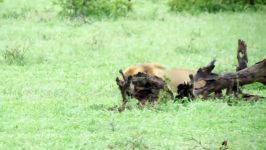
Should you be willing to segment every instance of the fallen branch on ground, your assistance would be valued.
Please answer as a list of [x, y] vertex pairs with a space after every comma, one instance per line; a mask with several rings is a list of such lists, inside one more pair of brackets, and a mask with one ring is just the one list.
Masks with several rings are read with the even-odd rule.
[[[209, 67], [200, 68], [194, 78], [194, 94], [199, 95], [204, 95], [202, 96], [207, 97], [212, 93], [218, 93], [222, 91], [224, 89], [231, 89], [234, 87], [242, 86], [248, 84], [254, 83], [255, 82], [259, 82], [265, 85], [266, 85], [266, 58], [250, 67], [241, 70], [236, 72], [237, 73], [229, 73], [222, 75], [218, 75], [211, 72], [212, 71], [214, 67], [213, 68]], [[249, 98], [251, 96], [245, 95]]]
[[227, 73], [223, 75], [219, 75], [212, 72], [215, 67], [215, 60], [211, 61], [210, 64], [205, 67], [200, 68], [197, 72], [193, 79], [193, 92], [196, 96], [203, 95], [204, 99], [210, 96], [210, 94], [215, 93], [214, 97], [218, 98], [222, 97], [222, 90], [226, 88], [226, 94], [229, 95], [233, 93], [235, 96], [242, 95], [243, 98], [247, 100], [257, 100], [264, 97], [254, 95], [246, 94], [242, 93], [240, 87], [244, 85], [249, 84], [256, 82], [259, 82], [266, 85], [266, 59], [259, 62], [250, 67], [248, 67], [247, 47], [245, 42], [243, 40], [239, 40], [238, 43], [237, 55], [238, 65], [235, 73]]
[[132, 97], [136, 98], [139, 102], [140, 105], [144, 105], [148, 101], [150, 102], [154, 102], [158, 101], [160, 92], [161, 90], [165, 90], [172, 94], [170, 90], [168, 90], [167, 86], [164, 80], [156, 76], [150, 76], [144, 73], [139, 72], [139, 73], [133, 76], [130, 76], [126, 79], [122, 71], [120, 69], [120, 72], [123, 78], [121, 81], [118, 77], [116, 80], [117, 84], [119, 87], [123, 99], [123, 103], [121, 107], [120, 106], [119, 111], [123, 111], [125, 108], [127, 101], [128, 103], [128, 98]]

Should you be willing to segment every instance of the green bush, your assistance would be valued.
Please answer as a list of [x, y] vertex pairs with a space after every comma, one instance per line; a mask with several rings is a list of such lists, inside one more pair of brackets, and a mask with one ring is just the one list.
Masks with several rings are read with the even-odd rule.
[[67, 15], [70, 16], [92, 16], [101, 17], [105, 16], [110, 17], [114, 17], [125, 16], [132, 8], [132, 3], [128, 0], [57, 0], [57, 4], [59, 4], [62, 8], [61, 14]]
[[192, 12], [203, 11], [211, 12], [226, 11], [240, 11], [244, 10], [248, 8], [259, 8], [256, 6], [260, 5], [264, 5], [266, 4], [266, 0], [255, 0], [257, 1], [249, 0], [170, 0], [168, 3], [169, 6], [172, 11], [188, 11]]

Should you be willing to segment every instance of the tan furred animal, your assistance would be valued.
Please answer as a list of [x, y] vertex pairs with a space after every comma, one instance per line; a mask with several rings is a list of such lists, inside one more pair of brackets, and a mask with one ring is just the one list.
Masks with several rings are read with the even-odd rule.
[[167, 68], [162, 65], [158, 64], [154, 64], [150, 63], [152, 64], [143, 64], [131, 66], [124, 70], [123, 72], [126, 78], [129, 76], [131, 76], [135, 75], [139, 72], [145, 73], [149, 75], [156, 76], [160, 77], [160, 78], [169, 80], [169, 87], [175, 92], [176, 92], [177, 86], [185, 82], [186, 83], [190, 82], [189, 74], [195, 75], [196, 72], [192, 70], [188, 69], [180, 69], [176, 68], [168, 70]]
[[163, 65], [157, 64], [139, 64], [141, 65], [137, 65], [131, 66], [124, 70], [123, 72], [126, 78], [129, 76], [132, 76], [138, 74], [140, 72], [145, 73], [149, 75], [156, 76], [163, 78], [164, 75], [166, 71], [166, 69]]

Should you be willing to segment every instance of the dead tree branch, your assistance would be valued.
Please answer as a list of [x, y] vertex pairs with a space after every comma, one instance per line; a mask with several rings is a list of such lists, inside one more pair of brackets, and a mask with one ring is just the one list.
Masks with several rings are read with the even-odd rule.
[[150, 76], [144, 73], [139, 72], [139, 73], [133, 76], [130, 76], [126, 79], [121, 70], [120, 72], [123, 78], [121, 81], [118, 77], [116, 80], [118, 86], [121, 92], [122, 97], [123, 101], [122, 105], [119, 109], [119, 111], [123, 111], [125, 108], [127, 101], [128, 103], [128, 98], [132, 97], [137, 99], [141, 105], [145, 105], [146, 101], [153, 102], [157, 101], [159, 99], [159, 95], [161, 90], [165, 90], [168, 92], [170, 92], [164, 80], [156, 76]]
[[238, 68], [237, 66], [236, 71], [239, 71], [245, 68], [247, 68], [248, 61], [247, 52], [247, 48], [246, 43], [242, 40], [239, 39], [238, 42], [237, 56], [238, 64]]
[[214, 92], [217, 92], [237, 85], [237, 84], [241, 86], [248, 84], [255, 83], [253, 82], [258, 82], [262, 83], [266, 85], [266, 58], [250, 67], [241, 70], [235, 73], [228, 73], [224, 75], [220, 75], [214, 74], [201, 68], [200, 68], [195, 76], [194, 86], [194, 93], [197, 95], [201, 95], [206, 96]]

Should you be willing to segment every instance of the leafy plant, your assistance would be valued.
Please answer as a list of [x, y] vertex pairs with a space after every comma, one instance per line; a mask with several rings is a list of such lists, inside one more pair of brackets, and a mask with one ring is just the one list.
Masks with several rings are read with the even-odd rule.
[[25, 63], [25, 54], [27, 49], [25, 48], [27, 47], [17, 46], [15, 47], [7, 47], [2, 53], [2, 55], [7, 64], [12, 65], [10, 64], [24, 65]]
[[132, 3], [128, 0], [80, 0], [57, 0], [57, 4], [59, 4], [62, 8], [61, 14], [71, 16], [92, 16], [101, 17], [105, 16], [110, 17], [114, 17], [125, 16], [128, 12], [128, 11], [132, 10]]

